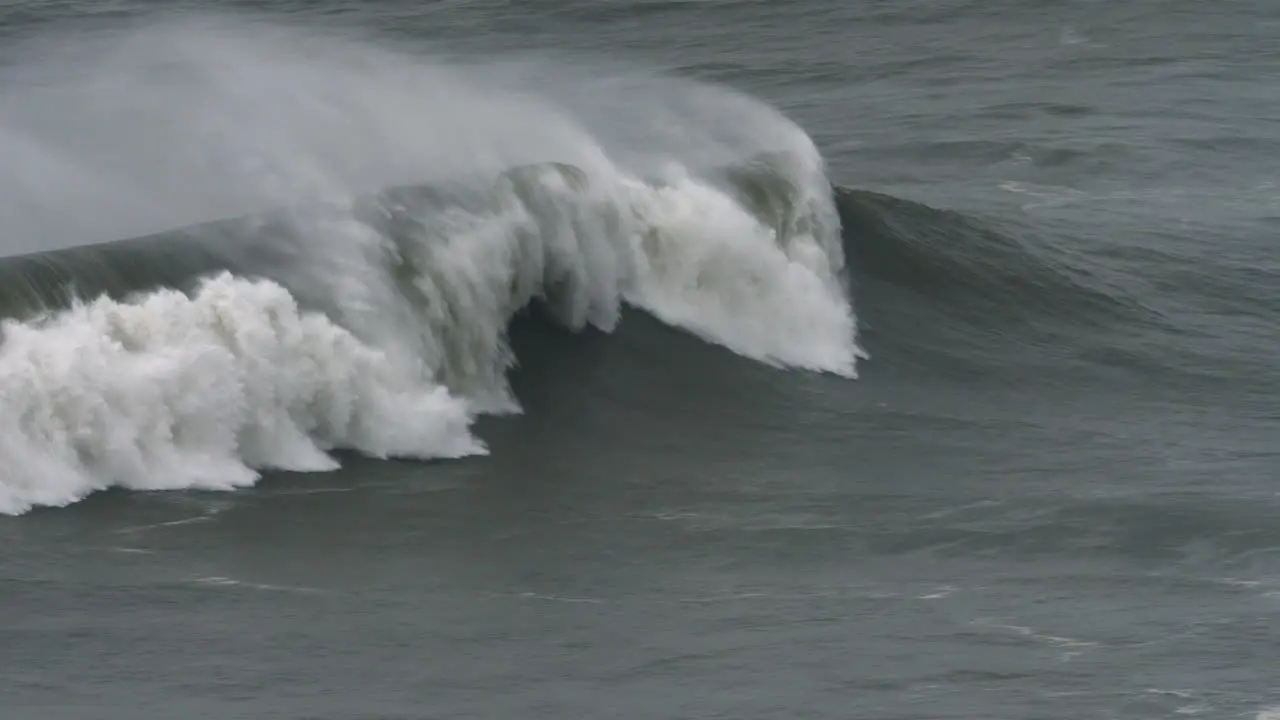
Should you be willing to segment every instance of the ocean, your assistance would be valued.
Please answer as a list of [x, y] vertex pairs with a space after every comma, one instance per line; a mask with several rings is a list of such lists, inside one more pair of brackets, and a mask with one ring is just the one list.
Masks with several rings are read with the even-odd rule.
[[1280, 709], [1280, 176], [1280, 7], [1268, 3], [756, 0], [290, 1], [9, 0], [0, 7], [0, 711], [5, 720], [556, 718], [1279, 718]]

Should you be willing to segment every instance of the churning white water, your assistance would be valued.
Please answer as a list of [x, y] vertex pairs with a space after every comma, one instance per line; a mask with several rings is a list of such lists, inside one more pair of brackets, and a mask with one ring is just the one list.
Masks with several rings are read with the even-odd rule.
[[[251, 484], [262, 469], [325, 470], [336, 466], [328, 450], [344, 447], [376, 456], [455, 457], [484, 451], [468, 427], [474, 413], [519, 410], [504, 377], [513, 360], [504, 335], [513, 313], [540, 299], [570, 328], [613, 329], [626, 302], [743, 355], [774, 364], [854, 376], [857, 355], [854, 317], [841, 280], [843, 261], [838, 225], [819, 153], [802, 130], [764, 104], [722, 89], [633, 73], [590, 75], [530, 59], [470, 65], [257, 25], [206, 20], [162, 24], [92, 41], [4, 71], [0, 106], [0, 203], [0, 249], [9, 254], [101, 241], [281, 205], [321, 203], [324, 211], [298, 213], [294, 234], [256, 239], [285, 246], [291, 262], [270, 280], [220, 273], [186, 293], [164, 288], [117, 300], [92, 298], [52, 316], [9, 320], [0, 351], [0, 513], [71, 502], [100, 487], [227, 489]], [[395, 184], [453, 183], [457, 200], [420, 207], [383, 203], [395, 232], [348, 211], [350, 197]], [[723, 169], [757, 164], [767, 161], [769, 203], [740, 191]], [[298, 308], [297, 292], [323, 299], [324, 314]]]

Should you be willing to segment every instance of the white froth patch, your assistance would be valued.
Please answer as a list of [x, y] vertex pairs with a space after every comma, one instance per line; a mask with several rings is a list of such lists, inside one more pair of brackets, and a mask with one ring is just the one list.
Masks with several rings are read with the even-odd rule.
[[406, 371], [319, 314], [303, 313], [287, 290], [268, 281], [251, 281], [224, 274], [205, 281], [192, 296], [166, 289], [127, 304], [102, 298], [37, 323], [5, 322], [0, 355], [0, 513], [18, 514], [37, 506], [62, 506], [111, 485], [139, 489], [229, 489], [254, 484], [263, 468], [321, 472], [338, 466], [327, 450], [344, 447], [377, 457], [457, 457], [485, 452], [469, 430], [471, 414], [465, 402], [417, 372]]
[[637, 269], [636, 287], [629, 299], [666, 322], [686, 328], [705, 339], [759, 361], [854, 377], [859, 353], [855, 340], [856, 324], [852, 309], [836, 279], [827, 254], [816, 237], [802, 236], [788, 238], [785, 243], [725, 193], [689, 178], [661, 188], [640, 187], [630, 199], [640, 224], [636, 241]]

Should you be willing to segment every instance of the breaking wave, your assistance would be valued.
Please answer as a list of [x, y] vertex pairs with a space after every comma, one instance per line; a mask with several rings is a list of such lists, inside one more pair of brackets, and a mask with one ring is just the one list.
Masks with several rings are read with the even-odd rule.
[[[520, 411], [505, 377], [516, 361], [505, 335], [512, 317], [536, 302], [567, 328], [613, 330], [626, 303], [739, 354], [771, 364], [853, 377], [860, 352], [847, 290], [839, 221], [820, 155], [803, 131], [767, 105], [723, 89], [638, 73], [582, 73], [536, 60], [466, 65], [259, 25], [207, 19], [159, 24], [45, 55], [38, 67], [9, 68], [0, 83], [0, 159], [17, 171], [0, 178], [0, 211], [10, 218], [0, 239], [0, 311], [6, 317], [0, 349], [0, 513], [71, 503], [100, 488], [232, 488], [252, 484], [263, 469], [324, 470], [338, 466], [329, 451], [346, 448], [379, 457], [451, 458], [485, 451], [469, 427], [475, 414]], [[86, 243], [180, 225], [179, 230], [97, 245]]]

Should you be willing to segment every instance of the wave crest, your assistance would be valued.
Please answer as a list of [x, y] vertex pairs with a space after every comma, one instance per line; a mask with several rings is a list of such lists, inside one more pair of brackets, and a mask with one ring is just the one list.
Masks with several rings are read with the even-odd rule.
[[[185, 167], [183, 156], [116, 152], [138, 136], [117, 117], [98, 118], [94, 138], [123, 141], [85, 154], [94, 178], [122, 161], [133, 186], [153, 187], [158, 201], [187, 191], [168, 182], [176, 165], [220, 189], [216, 208], [255, 189], [280, 209], [115, 243], [0, 259], [0, 310], [10, 315], [0, 347], [0, 448], [10, 469], [0, 472], [0, 511], [69, 503], [96, 488], [228, 488], [252, 483], [261, 469], [324, 470], [335, 466], [328, 450], [344, 447], [377, 456], [452, 457], [484, 451], [468, 428], [473, 413], [519, 411], [505, 376], [516, 361], [506, 339], [513, 315], [538, 302], [567, 328], [613, 330], [625, 303], [760, 362], [855, 376], [855, 319], [845, 288], [840, 226], [820, 155], [804, 132], [770, 107], [728, 91], [666, 78], [593, 79], [595, 94], [573, 93], [574, 81], [520, 75], [520, 91], [488, 75], [352, 44], [304, 54], [248, 33], [234, 39], [180, 27], [157, 30], [172, 64], [157, 74], [126, 45], [115, 89], [144, 96], [109, 108], [125, 115], [136, 105], [158, 115], [139, 118], [171, 135], [190, 127], [206, 133], [181, 140], [221, 143], [231, 165], [210, 149]], [[73, 208], [85, 189], [78, 184], [65, 199], [35, 186], [17, 187], [16, 228], [71, 227], [49, 208]], [[50, 147], [63, 168], [81, 135], [59, 138], [28, 122], [21, 156], [38, 165]], [[350, 191], [379, 179], [389, 185], [413, 172], [425, 180], [371, 194]], [[58, 109], [57, 98], [77, 100], [75, 83], [23, 108]], [[202, 93], [190, 118], [174, 73]], [[256, 155], [270, 167], [264, 176], [245, 175], [243, 161]], [[235, 81], [254, 68], [261, 70], [242, 86]]]

